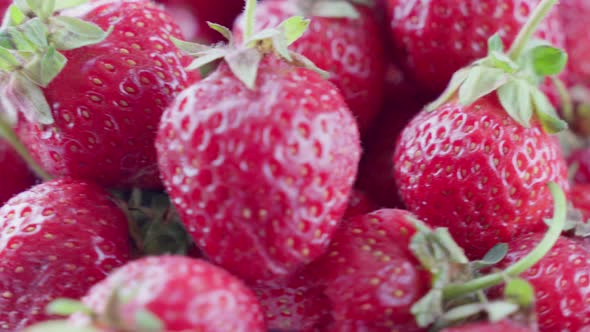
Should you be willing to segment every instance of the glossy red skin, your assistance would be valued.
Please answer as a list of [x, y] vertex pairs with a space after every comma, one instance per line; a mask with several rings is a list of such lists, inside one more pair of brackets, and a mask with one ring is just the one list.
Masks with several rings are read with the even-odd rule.
[[590, 3], [584, 0], [563, 0], [558, 3], [558, 9], [562, 22], [568, 56], [568, 63], [570, 84], [578, 84], [590, 89], [590, 60], [587, 59], [590, 52], [590, 36], [587, 32], [587, 24], [586, 20], [590, 12]]
[[[319, 17], [304, 11], [297, 5], [297, 1], [287, 0], [269, 0], [260, 2], [256, 10], [256, 27], [260, 30], [264, 28], [276, 27], [284, 20], [293, 16], [300, 15], [311, 19], [308, 31], [299, 39], [290, 46], [290, 50], [297, 52], [304, 55], [320, 68], [330, 72], [330, 81], [338, 87], [356, 118], [361, 132], [366, 131], [382, 107], [384, 74], [386, 64], [382, 40], [378, 23], [370, 9], [364, 6], [356, 6], [360, 15], [360, 19]], [[234, 31], [239, 39], [242, 34], [243, 15], [235, 22]]]
[[568, 163], [569, 167], [573, 167], [575, 164], [576, 172], [573, 179], [575, 183], [582, 184], [586, 184], [590, 183], [590, 148], [584, 148], [573, 151], [568, 157]]
[[[521, 27], [525, 24], [528, 17], [540, 0], [498, 0], [458, 2], [454, 0], [430, 0], [422, 1], [388, 0], [388, 14], [390, 18], [391, 36], [400, 49], [406, 69], [422, 86], [435, 93], [443, 91], [454, 72], [487, 54], [487, 40], [498, 31], [506, 46], [511, 45]], [[535, 36], [560, 47], [564, 47], [564, 39], [558, 14], [555, 9], [540, 25]]]
[[[104, 314], [109, 295], [118, 289], [122, 297], [129, 296], [128, 302], [122, 305], [119, 312], [127, 326], [134, 326], [135, 312], [146, 309], [160, 319], [164, 326], [165, 331], [200, 332], [266, 332], [262, 311], [254, 294], [241, 281], [224, 270], [205, 261], [181, 256], [152, 256], [131, 262], [113, 272], [109, 277], [96, 285], [82, 299], [83, 303], [97, 313]], [[88, 318], [79, 315], [72, 318], [78, 325], [88, 324]]]
[[404, 129], [394, 155], [394, 174], [402, 199], [410, 211], [432, 226], [448, 227], [451, 233], [470, 258], [479, 259], [497, 243], [506, 242], [516, 236], [537, 230], [544, 225], [543, 218], [552, 216], [552, 198], [546, 184], [551, 181], [556, 182], [567, 191], [569, 187], [567, 179], [566, 166], [556, 139], [545, 133], [536, 122], [528, 129], [515, 122], [501, 107], [495, 95], [489, 95], [466, 107], [451, 102], [431, 112], [422, 112]]
[[0, 197], [0, 207], [11, 197], [29, 188], [35, 184], [36, 178], [33, 173], [29, 170], [27, 165], [12, 147], [4, 140], [0, 139], [0, 172], [1, 176]]
[[225, 63], [206, 79], [184, 91], [164, 115], [156, 144], [162, 176], [167, 189], [188, 231], [211, 260], [248, 281], [288, 276], [303, 264], [309, 263], [324, 252], [339, 220], [343, 216], [356, 174], [360, 151], [359, 135], [354, 119], [336, 88], [313, 71], [288, 65], [267, 55], [260, 65], [255, 92], [250, 90], [230, 72]]
[[40, 184], [14, 197], [0, 209], [0, 288], [3, 294], [0, 300], [0, 331], [19, 331], [27, 325], [50, 318], [45, 312], [45, 306], [54, 299], [62, 297], [78, 298], [87, 292], [90, 287], [107, 276], [113, 269], [129, 261], [130, 253], [126, 216], [105, 190], [96, 185], [71, 179], [59, 179]]
[[409, 308], [424, 295], [428, 288], [430, 280], [427, 272], [421, 269], [419, 264], [409, 249], [410, 240], [415, 232], [413, 224], [405, 218], [411, 215], [405, 210], [383, 209], [364, 215], [355, 217], [345, 221], [335, 234], [327, 253], [309, 267], [310, 274], [326, 287], [325, 293], [331, 301], [335, 324], [330, 331], [386, 331], [397, 330], [410, 332], [426, 330], [417, 327]]
[[447, 328], [442, 330], [441, 332], [532, 332], [536, 331], [536, 330], [508, 320], [502, 320], [502, 321], [493, 323], [491, 322], [484, 322], [472, 323], [456, 327]]
[[0, 18], [3, 18], [7, 8], [11, 5], [13, 1], [11, 0], [0, 0]]
[[245, 4], [245, 0], [223, 0], [219, 1], [201, 0], [157, 0], [165, 5], [167, 9], [174, 19], [179, 25], [187, 39], [205, 42], [225, 41], [222, 36], [207, 25], [207, 21], [220, 24], [227, 27], [231, 27], [235, 19], [242, 11]]
[[362, 190], [354, 189], [349, 197], [348, 206], [344, 216], [344, 219], [368, 213], [378, 209], [379, 206], [370, 199]]
[[273, 331], [323, 332], [330, 323], [332, 319], [330, 302], [323, 292], [323, 288], [305, 276], [305, 273], [300, 273], [290, 280], [286, 281], [272, 281], [252, 286], [252, 288], [256, 295], [264, 311], [267, 327]]
[[[590, 300], [590, 252], [581, 243], [561, 236], [550, 252], [529, 270], [519, 276], [530, 282], [535, 290], [536, 300], [536, 311], [540, 332], [571, 331], [578, 331], [590, 322], [590, 308], [588, 304]], [[521, 259], [533, 249], [543, 238], [543, 234], [538, 233], [516, 238], [509, 243], [509, 253], [498, 267], [502, 269]]]
[[67, 176], [94, 181], [105, 187], [129, 188], [133, 186], [148, 189], [156, 189], [162, 186], [158, 172], [154, 143], [160, 118], [165, 108], [186, 85], [189, 78], [182, 67], [191, 61], [180, 53], [168, 38], [172, 36], [180, 38], [180, 33], [174, 22], [159, 8], [147, 1], [117, 1], [97, 7], [82, 17], [106, 29], [111, 23], [116, 27], [106, 40], [98, 44], [64, 52], [68, 62], [65, 68], [43, 92], [52, 108], [55, 124], [44, 126], [23, 120], [18, 129], [21, 139], [41, 166], [54, 176]]

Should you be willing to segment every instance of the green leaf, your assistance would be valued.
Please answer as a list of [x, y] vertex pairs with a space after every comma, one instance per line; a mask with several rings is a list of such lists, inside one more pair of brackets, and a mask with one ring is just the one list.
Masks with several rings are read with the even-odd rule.
[[504, 292], [504, 296], [508, 299], [515, 301], [515, 303], [522, 307], [529, 307], [533, 305], [535, 298], [535, 294], [533, 286], [525, 280], [520, 278], [515, 278], [508, 281], [505, 287]]
[[48, 43], [47, 39], [49, 31], [46, 26], [41, 20], [40, 18], [34, 18], [27, 21], [18, 28], [20, 30], [24, 33], [25, 37], [29, 41], [36, 46], [37, 49], [44, 49], [48, 47]]
[[213, 48], [209, 50], [200, 54], [186, 69], [190, 71], [198, 69], [205, 65], [213, 62], [219, 59], [226, 57], [228, 53], [227, 49], [223, 48]]
[[207, 22], [208, 26], [212, 29], [218, 32], [231, 44], [233, 43], [233, 36], [231, 30], [230, 30], [226, 27], [222, 25], [210, 22]]
[[500, 243], [495, 246], [489, 250], [481, 260], [473, 262], [474, 268], [479, 269], [485, 267], [492, 266], [500, 262], [506, 255], [508, 251], [508, 245], [505, 243]]
[[41, 88], [19, 72], [16, 72], [11, 75], [9, 82], [4, 86], [2, 91], [4, 99], [3, 106], [11, 108], [7, 111], [16, 114], [20, 111], [28, 121], [43, 124], [51, 124], [55, 121], [52, 116], [51, 109], [45, 98]]
[[272, 43], [274, 51], [281, 57], [287, 61], [290, 62], [293, 60], [291, 56], [291, 53], [288, 48], [288, 42], [286, 39], [284, 34], [278, 34], [280, 35], [273, 36], [272, 39]]
[[162, 331], [164, 328], [162, 321], [155, 315], [147, 310], [143, 309], [139, 310], [135, 313], [135, 324], [139, 331]]
[[9, 26], [14, 26], [22, 24], [26, 18], [26, 16], [19, 8], [19, 7], [13, 4], [8, 9], [3, 23]]
[[225, 58], [225, 60], [236, 77], [246, 85], [250, 90], [255, 90], [255, 84], [257, 76], [259, 64], [263, 56], [257, 49], [246, 49], [228, 54]]
[[470, 71], [467, 78], [459, 89], [459, 102], [463, 105], [469, 105], [471, 104], [480, 98], [496, 90], [508, 81], [508, 77], [504, 71], [496, 68], [491, 68], [483, 66], [474, 66]]
[[32, 13], [32, 12], [31, 8], [28, 3], [28, 0], [14, 0], [13, 3], [16, 6], [21, 10], [21, 12], [25, 13], [25, 15]]
[[48, 19], [53, 13], [55, 6], [55, 0], [26, 0], [28, 6], [33, 12], [36, 16], [44, 20]]
[[177, 39], [171, 36], [170, 40], [174, 43], [177, 48], [191, 56], [198, 56], [213, 49], [212, 47], [206, 45], [195, 43], [185, 41]]
[[519, 68], [517, 64], [509, 58], [506, 54], [498, 52], [491, 52], [488, 56], [484, 61], [488, 66], [502, 70], [506, 73], [515, 73]]
[[33, 53], [37, 51], [38, 47], [34, 43], [30, 41], [22, 31], [16, 27], [9, 27], [0, 31], [0, 45], [6, 48], [16, 50], [20, 52], [24, 52]]
[[336, 18], [346, 18], [357, 19], [361, 16], [358, 11], [350, 2], [346, 1], [315, 1], [311, 7], [310, 14], [317, 17]]
[[17, 58], [7, 49], [6, 48], [0, 47], [0, 70], [7, 71], [5, 72], [10, 72], [14, 70], [16, 68], [20, 66], [20, 64]]
[[561, 49], [552, 46], [542, 45], [544, 46], [539, 46], [531, 50], [532, 62], [533, 68], [536, 74], [540, 76], [550, 76], [559, 74], [566, 66], [568, 57], [566, 52]]
[[553, 134], [566, 130], [568, 127], [568, 123], [559, 118], [555, 109], [544, 93], [536, 88], [531, 91], [532, 100], [534, 104], [535, 109], [535, 113], [541, 124], [544, 130], [548, 133]]
[[451, 79], [445, 90], [440, 97], [433, 102], [427, 105], [425, 109], [428, 113], [435, 110], [447, 102], [453, 97], [460, 87], [465, 81], [469, 75], [470, 68], [463, 68], [456, 72]]
[[[43, 87], [47, 87], [56, 76], [62, 71], [66, 64], [67, 60], [65, 56], [56, 51], [55, 47], [52, 44], [48, 49], [43, 55], [40, 62], [40, 67], [38, 72], [39, 78], [38, 84]], [[26, 66], [25, 70], [29, 68]]]
[[494, 52], [503, 53], [505, 48], [505, 47], [499, 33], [495, 33], [493, 36], [488, 39], [488, 52], [490, 53]]
[[82, 327], [73, 325], [72, 323], [66, 320], [55, 320], [53, 321], [46, 321], [29, 327], [21, 332], [65, 332], [63, 331], [72, 332], [101, 332], [93, 327]]
[[286, 41], [288, 46], [297, 40], [306, 32], [309, 25], [311, 21], [300, 16], [295, 16], [287, 19], [282, 22], [278, 27], [279, 31], [283, 32]]
[[103, 31], [100, 27], [92, 23], [87, 22], [77, 18], [64, 16], [58, 16], [51, 19], [52, 32], [50, 39], [56, 46], [57, 50], [69, 50], [99, 43], [106, 39], [108, 35], [112, 32], [113, 28], [112, 25], [107, 31]]
[[90, 309], [80, 301], [69, 299], [64, 298], [60, 298], [53, 301], [48, 304], [46, 308], [46, 312], [51, 315], [69, 316], [75, 313], [80, 312], [89, 315], [93, 314], [91, 309]]
[[270, 29], [266, 29], [259, 31], [253, 35], [247, 40], [246, 40], [244, 44], [247, 45], [251, 45], [260, 41], [271, 39], [281, 33], [280, 31], [274, 28], [268, 28]]
[[86, 3], [89, 1], [87, 0], [55, 0], [55, 11], [60, 11], [64, 9], [68, 9], [73, 8]]
[[529, 82], [519, 79], [513, 79], [498, 89], [498, 96], [501, 103], [506, 112], [517, 122], [524, 127], [529, 128], [530, 126], [530, 121], [533, 114], [533, 105], [531, 99], [531, 91], [536, 87], [532, 87]]
[[411, 308], [411, 312], [414, 316], [417, 324], [421, 327], [426, 327], [431, 325], [439, 317], [443, 314], [443, 299], [442, 290], [432, 289], [423, 297], [419, 300], [415, 302]]

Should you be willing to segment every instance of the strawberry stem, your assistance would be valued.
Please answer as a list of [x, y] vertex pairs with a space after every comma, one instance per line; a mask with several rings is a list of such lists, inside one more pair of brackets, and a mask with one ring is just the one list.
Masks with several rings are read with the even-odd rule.
[[19, 139], [12, 128], [12, 126], [0, 115], [0, 137], [4, 138], [12, 147], [26, 163], [36, 176], [44, 181], [52, 180], [52, 177], [36, 163], [26, 148]]
[[244, 41], [247, 41], [254, 33], [255, 12], [256, 6], [256, 1], [258, 0], [246, 0], [245, 11]]
[[542, 0], [540, 4], [536, 7], [524, 26], [522, 27], [512, 45], [508, 53], [508, 55], [511, 59], [516, 61], [520, 56], [524, 50], [527, 44], [538, 27], [539, 24], [543, 21], [550, 11], [559, 0]]
[[452, 299], [466, 295], [477, 291], [483, 289], [489, 288], [500, 284], [504, 281], [506, 277], [516, 277], [533, 266], [547, 254], [551, 249], [560, 236], [566, 221], [567, 208], [566, 199], [564, 193], [558, 185], [552, 182], [547, 185], [552, 194], [554, 201], [554, 215], [550, 223], [549, 228], [545, 235], [538, 245], [526, 256], [503, 271], [483, 276], [472, 280], [462, 284], [451, 284], [443, 288], [443, 297], [446, 299]]

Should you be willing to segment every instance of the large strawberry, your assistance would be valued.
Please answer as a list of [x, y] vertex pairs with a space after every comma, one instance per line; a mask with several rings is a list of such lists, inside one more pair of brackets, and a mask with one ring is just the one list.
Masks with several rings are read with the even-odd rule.
[[[587, 304], [590, 300], [590, 252], [580, 243], [569, 238], [561, 237], [547, 255], [521, 276], [529, 282], [534, 287], [536, 295], [536, 310], [541, 332], [568, 331], [578, 331], [590, 323], [590, 309]], [[542, 235], [534, 234], [514, 238], [509, 244], [510, 252], [499, 267], [510, 265], [526, 256], [541, 240]]]
[[[487, 41], [493, 34], [498, 33], [506, 45], [511, 45], [540, 0], [499, 0], [477, 1], [436, 0], [428, 1], [388, 0], [388, 13], [390, 17], [391, 35], [395, 43], [401, 50], [407, 71], [423, 86], [435, 93], [441, 92], [446, 86], [454, 72], [475, 60], [485, 56]], [[540, 26], [536, 36], [558, 47], [564, 46], [564, 39], [558, 14], [554, 10]]]
[[29, 171], [26, 164], [18, 154], [12, 148], [6, 141], [0, 139], [0, 170], [1, 182], [2, 184], [0, 188], [0, 206], [4, 204], [8, 199], [32, 186], [36, 180], [35, 176]]
[[[262, 28], [273, 27], [291, 16], [298, 15], [312, 18], [309, 29], [302, 37], [292, 44], [291, 49], [307, 57], [319, 67], [330, 73], [330, 79], [341, 91], [347, 103], [357, 119], [361, 132], [366, 130], [382, 106], [385, 65], [384, 52], [378, 26], [370, 9], [362, 5], [352, 5], [346, 0], [331, 1], [319, 0], [271, 0], [261, 2], [256, 12], [256, 26]], [[242, 34], [243, 18], [236, 20], [234, 30], [238, 36]]]
[[0, 210], [0, 331], [17, 331], [30, 324], [48, 318], [44, 307], [52, 300], [59, 297], [68, 297], [77, 298], [85, 294], [90, 287], [102, 279], [115, 268], [125, 263], [130, 255], [126, 217], [106, 191], [96, 185], [71, 179], [60, 179], [41, 184], [12, 198]]
[[[338, 222], [343, 215], [356, 173], [360, 152], [359, 133], [353, 117], [336, 87], [308, 68], [294, 66], [286, 61], [310, 65], [308, 60], [283, 48], [304, 31], [309, 22], [297, 17], [288, 20], [276, 29], [260, 32], [251, 39], [252, 33], [246, 33], [246, 44], [259, 47], [210, 48], [178, 42], [198, 56], [197, 65], [215, 58], [225, 58], [218, 70], [205, 79], [184, 91], [164, 114], [156, 144], [161, 172], [167, 189], [188, 230], [209, 259], [248, 280], [288, 276], [301, 265], [310, 262], [323, 253]], [[284, 60], [273, 54], [265, 54], [272, 44]], [[231, 38], [230, 32], [218, 26], [214, 27]], [[249, 1], [248, 10], [252, 10], [255, 2]], [[258, 36], [271, 36], [258, 41]]]
[[394, 172], [401, 196], [408, 209], [429, 224], [447, 227], [470, 257], [480, 257], [497, 243], [507, 241], [520, 234], [533, 231], [543, 226], [543, 219], [551, 212], [551, 197], [544, 184], [550, 181], [556, 182], [564, 188], [568, 187], [565, 163], [557, 140], [549, 134], [562, 130], [566, 125], [558, 118], [548, 99], [536, 86], [548, 74], [556, 74], [564, 67], [566, 56], [559, 50], [544, 44], [526, 44], [536, 22], [554, 3], [544, 0], [508, 53], [504, 55], [502, 43], [497, 35], [489, 40], [489, 56], [457, 72], [445, 93], [412, 121], [404, 130], [398, 143], [394, 157]]
[[[87, 295], [82, 298], [85, 312], [92, 312], [91, 316], [76, 314], [71, 319], [75, 325], [94, 326], [105, 331], [128, 331], [237, 332], [262, 332], [266, 331], [261, 308], [254, 294], [241, 281], [224, 270], [202, 260], [179, 256], [161, 256], [144, 258], [130, 263], [114, 271], [107, 278], [90, 289]], [[51, 306], [59, 311], [59, 301]]]
[[[38, 163], [54, 176], [68, 176], [95, 181], [106, 187], [131, 187], [156, 188], [161, 187], [156, 160], [154, 141], [161, 114], [177, 93], [186, 86], [188, 78], [182, 66], [190, 62], [178, 52], [169, 37], [180, 37], [178, 28], [171, 18], [159, 7], [146, 0], [127, 0], [123, 1], [97, 1], [82, 7], [67, 11], [68, 15], [77, 15], [86, 21], [69, 16], [51, 16], [51, 11], [43, 12], [48, 8], [34, 8], [33, 18], [22, 20], [21, 16], [7, 17], [8, 28], [4, 31], [14, 43], [14, 50], [10, 49], [16, 63], [5, 70], [12, 73], [3, 87], [3, 104], [9, 118], [16, 119], [14, 112], [21, 112], [17, 130], [22, 140]], [[48, 32], [25, 43], [17, 39], [19, 29], [30, 30], [27, 36], [44, 31]], [[22, 11], [32, 12], [25, 2], [17, 2]], [[99, 28], [112, 30], [108, 36]], [[38, 25], [44, 18], [49, 26]], [[33, 49], [33, 57], [27, 47]]]

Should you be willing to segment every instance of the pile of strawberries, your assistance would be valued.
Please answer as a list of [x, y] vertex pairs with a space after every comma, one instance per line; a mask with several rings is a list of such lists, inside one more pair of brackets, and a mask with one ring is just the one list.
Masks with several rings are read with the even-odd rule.
[[586, 26], [590, 5], [586, 0], [426, 0], [121, 0], [0, 0], [4, 20], [0, 29], [0, 227], [0, 331], [71, 332], [392, 332], [442, 331], [447, 332], [590, 332], [590, 206], [590, 38]]

